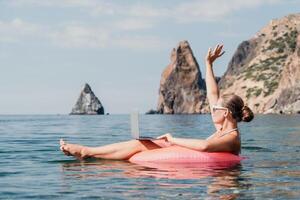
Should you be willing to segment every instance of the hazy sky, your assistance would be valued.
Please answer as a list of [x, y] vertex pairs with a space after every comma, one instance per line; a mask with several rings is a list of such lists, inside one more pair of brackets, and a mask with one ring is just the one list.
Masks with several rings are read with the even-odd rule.
[[157, 102], [160, 77], [163, 70], [169, 63], [170, 51], [182, 40], [188, 40], [199, 63], [202, 74], [204, 76], [204, 58], [209, 46], [214, 46], [218, 43], [224, 43], [226, 53], [216, 64], [215, 69], [216, 75], [220, 76], [225, 72], [228, 63], [239, 43], [252, 37], [272, 19], [279, 18], [289, 14], [299, 12], [300, 1], [294, 0], [207, 0], [191, 1], [187, 0], [141, 1], [129, 0], [125, 1], [77, 0], [0, 0], [0, 114], [66, 114], [70, 112], [77, 99], [81, 89], [85, 82], [89, 83], [105, 108], [105, 112], [114, 113], [128, 113], [136, 109], [143, 112], [156, 107]]

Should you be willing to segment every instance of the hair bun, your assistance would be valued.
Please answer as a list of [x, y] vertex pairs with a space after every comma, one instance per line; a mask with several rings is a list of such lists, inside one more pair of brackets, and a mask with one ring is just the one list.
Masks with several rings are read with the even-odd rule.
[[254, 117], [254, 115], [251, 109], [247, 106], [243, 106], [242, 111], [242, 121], [246, 122], [250, 122]]

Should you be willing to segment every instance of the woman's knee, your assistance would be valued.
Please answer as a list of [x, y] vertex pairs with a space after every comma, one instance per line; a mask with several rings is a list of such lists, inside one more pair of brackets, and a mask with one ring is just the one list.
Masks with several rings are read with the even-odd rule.
[[127, 142], [131, 145], [127, 145], [130, 146], [132, 150], [141, 151], [142, 151], [143, 147], [143, 144], [138, 140], [137, 140], [134, 139], [129, 141]]

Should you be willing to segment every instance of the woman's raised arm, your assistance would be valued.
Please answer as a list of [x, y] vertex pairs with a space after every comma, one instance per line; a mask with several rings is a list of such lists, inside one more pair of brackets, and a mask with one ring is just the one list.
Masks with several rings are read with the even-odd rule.
[[213, 63], [217, 58], [221, 56], [225, 53], [224, 51], [222, 52], [223, 45], [217, 45], [212, 53], [211, 48], [209, 48], [206, 58], [206, 79], [207, 96], [210, 106], [211, 107], [216, 103], [219, 97], [219, 91], [217, 83], [214, 75], [213, 68]]

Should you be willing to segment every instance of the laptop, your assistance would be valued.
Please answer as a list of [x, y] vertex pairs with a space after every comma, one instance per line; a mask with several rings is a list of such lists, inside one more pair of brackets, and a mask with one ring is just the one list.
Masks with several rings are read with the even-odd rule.
[[131, 134], [134, 139], [139, 140], [157, 140], [157, 138], [152, 137], [140, 136], [139, 123], [139, 114], [136, 112], [132, 113], [131, 113], [130, 117], [131, 125]]

